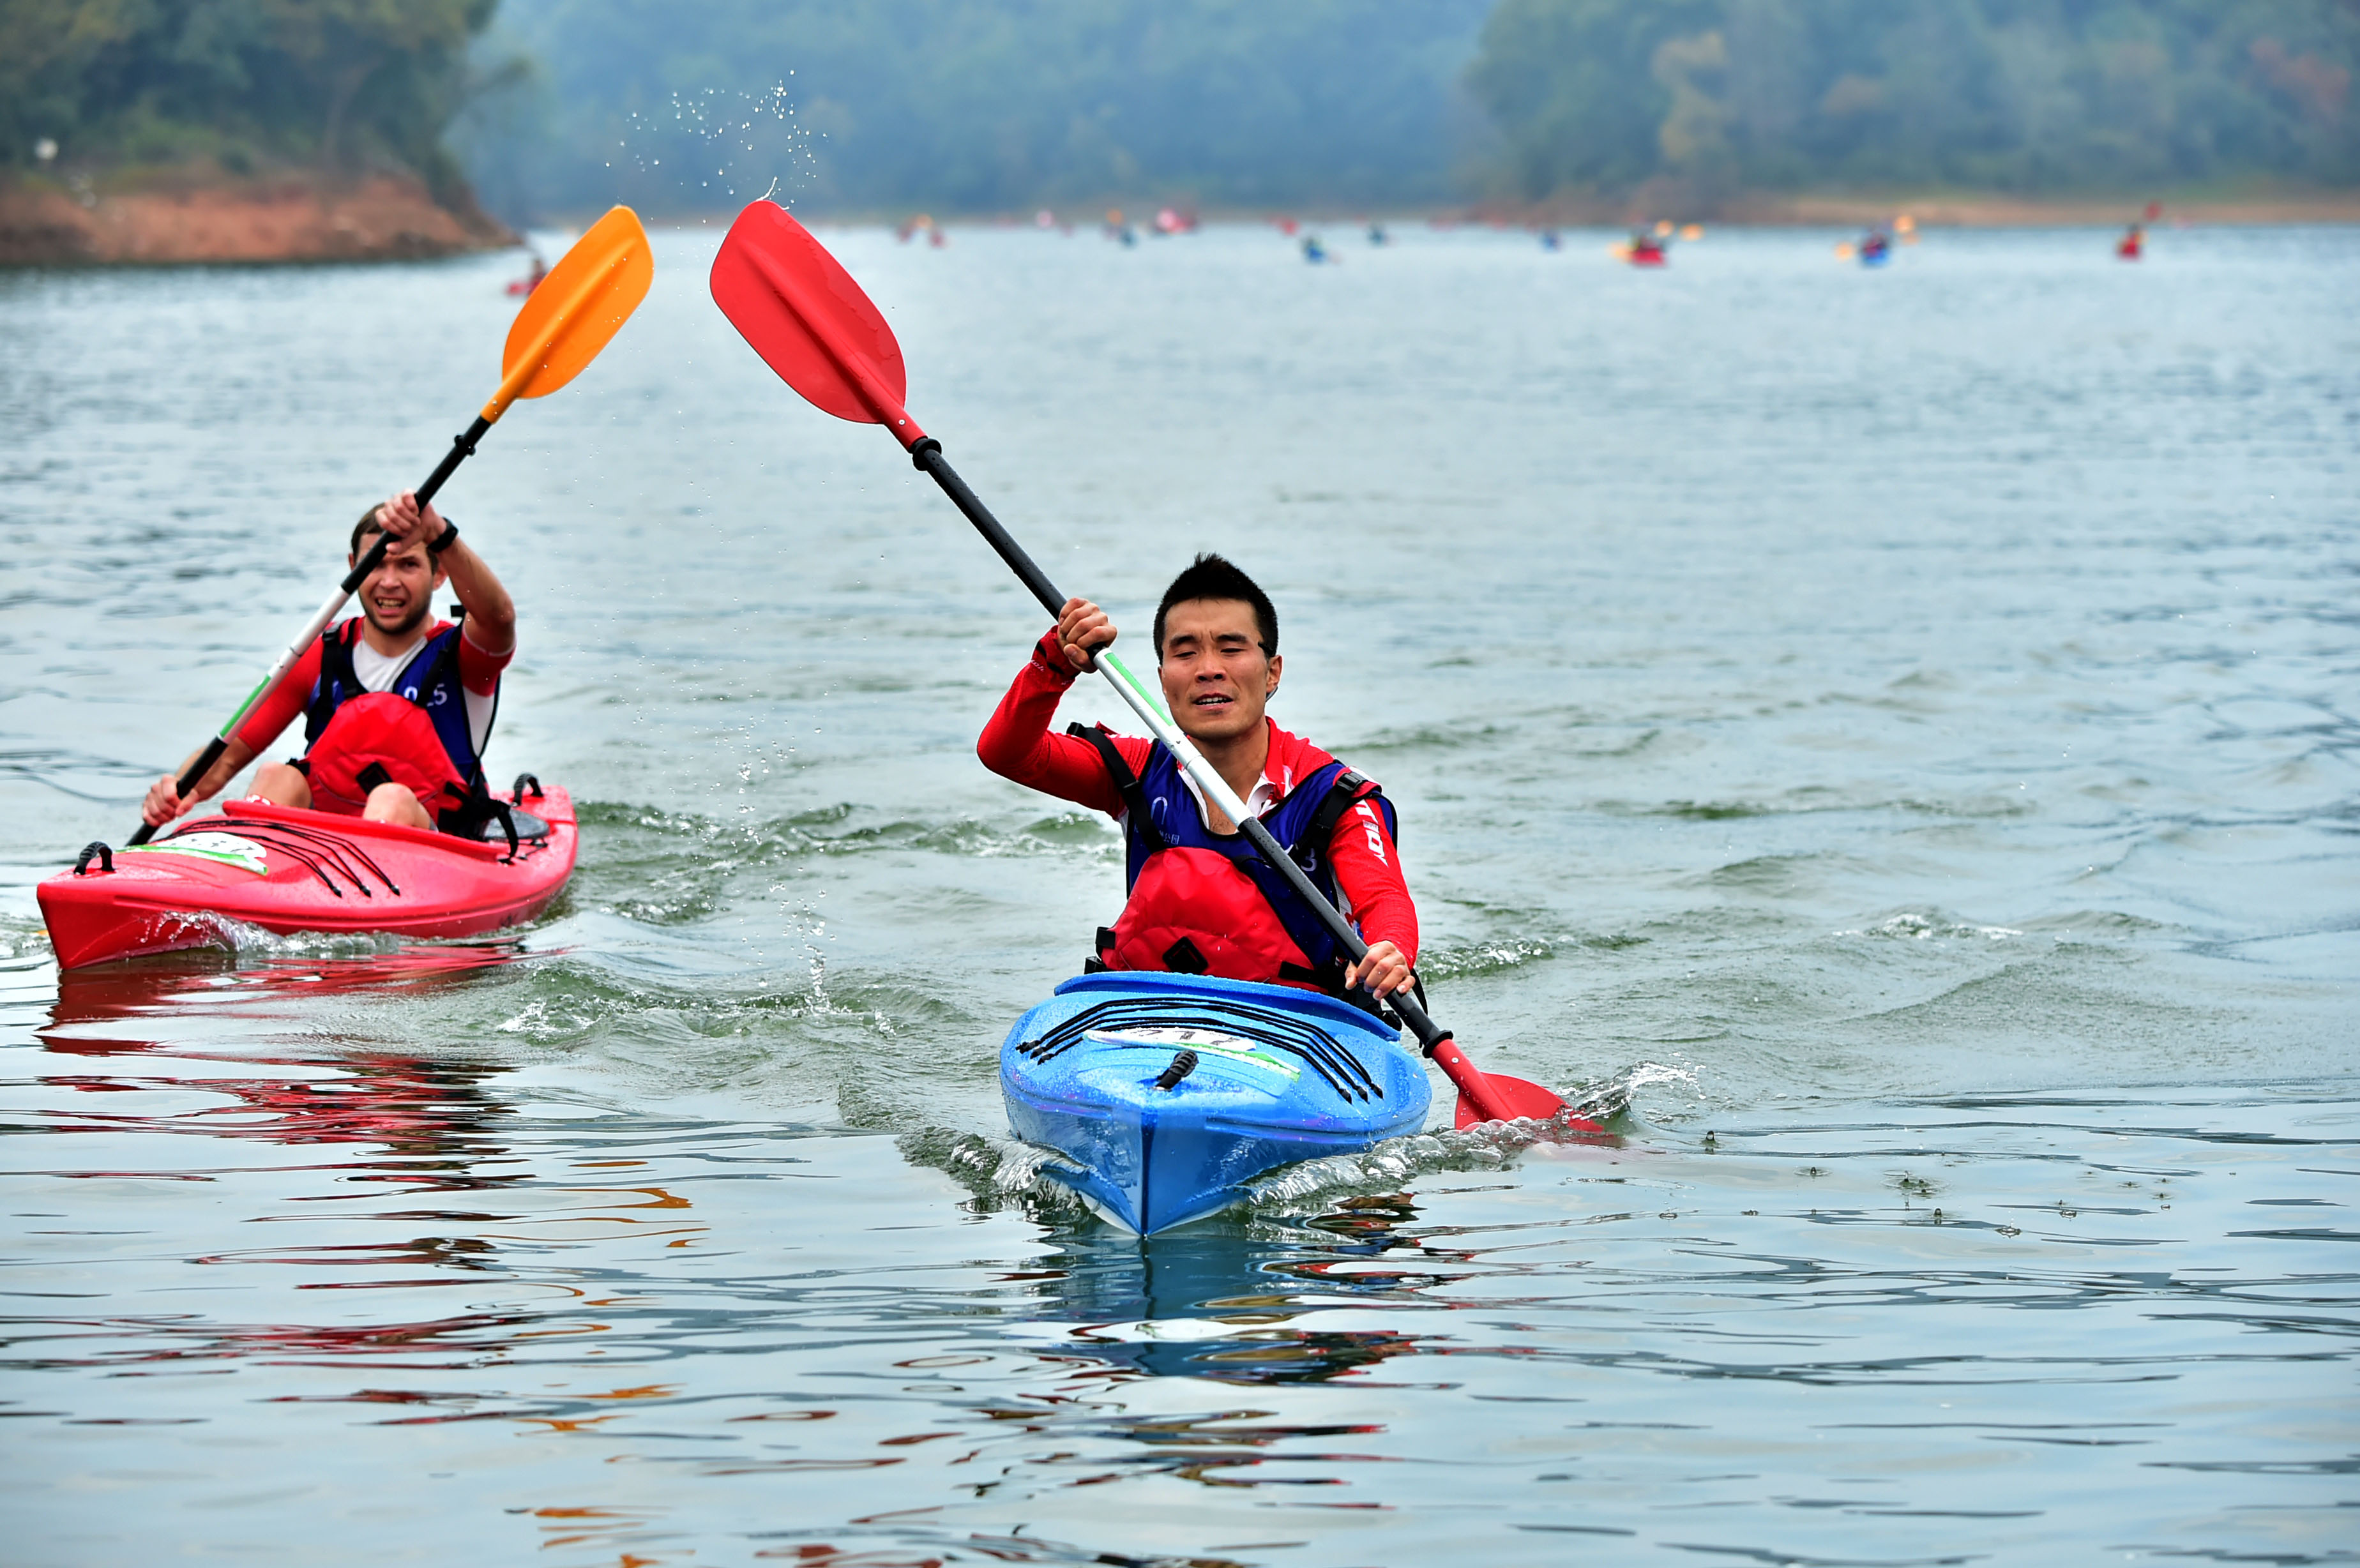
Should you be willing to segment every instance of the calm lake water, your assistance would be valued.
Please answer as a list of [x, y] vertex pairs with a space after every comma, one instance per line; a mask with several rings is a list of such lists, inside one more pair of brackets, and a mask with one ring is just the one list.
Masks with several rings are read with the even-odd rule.
[[[0, 856], [7, 1550], [12, 1563], [1125, 1563], [2352, 1562], [2360, 1558], [2360, 233], [2166, 230], [2133, 267], [2099, 233], [1934, 234], [1876, 274], [1834, 260], [1835, 234], [1713, 233], [1652, 275], [1612, 265], [1608, 239], [1415, 231], [1311, 268], [1273, 231], [1236, 227], [1126, 251], [1092, 237], [962, 229], [939, 251], [859, 231], [827, 237], [892, 317], [912, 365], [911, 408], [1065, 589], [1101, 599], [1140, 643], [1158, 589], [1196, 549], [1231, 552], [1279, 599], [1288, 676], [1275, 715], [1379, 777], [1399, 804], [1436, 1010], [1480, 1062], [1574, 1090], [1616, 1113], [1604, 1143], [1434, 1134], [1338, 1166], [1279, 1174], [1251, 1208], [1142, 1244], [1060, 1203], [1005, 1134], [995, 1051], [1011, 1019], [1073, 970], [1121, 894], [1112, 829], [984, 774], [972, 739], [1043, 617], [886, 436], [818, 415], [770, 377], [706, 299], [715, 230], [659, 234], [656, 291], [574, 387], [512, 411], [443, 497], [523, 606], [492, 771], [536, 770], [585, 801], [582, 869], [551, 917], [497, 943], [255, 941], [229, 953], [56, 974], [31, 891], [89, 838], [123, 840], [143, 782], [205, 737], [329, 585], [360, 506], [420, 480], [495, 384], [516, 257], [388, 267], [0, 274], [0, 794], [16, 825]], [[1116, 719], [1111, 698], [1081, 687], [1067, 716]]]

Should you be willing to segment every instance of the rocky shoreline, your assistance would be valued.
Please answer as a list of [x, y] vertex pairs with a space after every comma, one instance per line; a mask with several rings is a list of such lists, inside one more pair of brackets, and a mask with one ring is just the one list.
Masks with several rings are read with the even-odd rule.
[[60, 180], [21, 180], [0, 187], [0, 265], [166, 265], [193, 263], [284, 263], [410, 260], [506, 247], [519, 243], [510, 230], [472, 208], [455, 212], [437, 202], [421, 180], [379, 173], [344, 182], [300, 176], [112, 190], [78, 176]]

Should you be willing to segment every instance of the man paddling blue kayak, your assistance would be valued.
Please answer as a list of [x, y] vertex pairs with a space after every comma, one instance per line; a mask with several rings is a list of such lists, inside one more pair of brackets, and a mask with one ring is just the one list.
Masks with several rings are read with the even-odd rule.
[[[1107, 649], [1093, 662], [1115, 691], [1185, 773], [1193, 798], [1200, 791], [1257, 851], [1254, 881], [1269, 871], [1295, 893], [1350, 963], [1352, 977], [1390, 995], [1393, 1011], [1459, 1091], [1459, 1123], [1560, 1116], [1567, 1109], [1561, 1098], [1541, 1085], [1481, 1071], [1426, 1011], [1407, 969], [1415, 955], [1415, 928], [1390, 933], [1366, 911], [1400, 967], [1367, 965], [1370, 943], [1231, 784], [1114, 654], [1087, 625], [1103, 614], [1062, 593], [952, 467], [938, 440], [927, 435], [904, 407], [908, 376], [898, 343], [879, 310], [833, 256], [781, 207], [759, 200], [743, 210], [716, 257], [711, 283], [716, 301], [768, 365], [814, 406], [845, 419], [879, 424], [932, 477], [1043, 608], [1082, 638], [1071, 643], [1059, 634], [1050, 647], [1071, 667], [1088, 665], [1090, 646]], [[1266, 680], [1263, 702], [1278, 678], [1274, 615], [1256, 618]], [[1030, 724], [1034, 735], [1044, 736], [1052, 703]], [[1173, 704], [1185, 712], [1224, 706], [1209, 702]], [[1261, 774], [1241, 765], [1239, 779], [1258, 783]], [[1018, 754], [1037, 749], [1020, 729]], [[1214, 627], [1211, 647], [1224, 640]]]
[[1393, 810], [1375, 783], [1268, 719], [1266, 708], [1283, 676], [1274, 607], [1247, 574], [1218, 555], [1201, 555], [1165, 590], [1153, 624], [1160, 680], [1174, 722], [1329, 899], [1347, 910], [1369, 948], [1360, 963], [1349, 964], [1315, 909], [1267, 866], [1218, 806], [1208, 801], [1162, 742], [1075, 725], [1061, 736], [1048, 728], [1063, 694], [1118, 634], [1103, 609], [1086, 600], [1070, 599], [988, 723], [978, 746], [981, 761], [1002, 777], [1116, 818], [1126, 833], [1128, 898], [1120, 918], [1099, 934], [1095, 967], [1187, 973], [1322, 990], [1364, 1006], [1413, 985], [1418, 920], [1398, 863]]

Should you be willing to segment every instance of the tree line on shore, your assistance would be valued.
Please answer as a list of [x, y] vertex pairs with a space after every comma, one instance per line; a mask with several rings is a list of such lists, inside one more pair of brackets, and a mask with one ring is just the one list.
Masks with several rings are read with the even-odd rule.
[[71, 169], [161, 173], [204, 167], [235, 175], [302, 169], [395, 168], [421, 177], [440, 194], [464, 195], [464, 173], [444, 142], [444, 131], [480, 84], [470, 69], [468, 50], [490, 20], [498, 0], [4, 0], [0, 15], [0, 169], [63, 162]]
[[2267, 177], [2332, 185], [2360, 180], [2360, 125], [2349, 98], [2355, 65], [2360, 65], [2360, 7], [2346, 0], [1501, 0], [1487, 19], [1468, 82], [1502, 133], [1502, 172], [1519, 194], [1537, 200], [1566, 190], [1615, 191], [1665, 180], [1707, 201], [1739, 190], [1928, 185], [2025, 192], [2113, 190]]
[[441, 191], [464, 191], [461, 168], [496, 205], [517, 216], [628, 200], [654, 212], [727, 209], [766, 191], [822, 209], [1009, 210], [1134, 194], [1220, 205], [1436, 203], [1477, 195], [1539, 201], [1672, 190], [1699, 211], [1741, 192], [1936, 186], [2037, 193], [2265, 180], [2333, 186], [2360, 183], [2360, 118], [2351, 99], [2360, 37], [2355, 0], [1292, 0], [1280, 6], [1246, 0], [7, 0], [0, 5], [0, 168], [405, 169]]

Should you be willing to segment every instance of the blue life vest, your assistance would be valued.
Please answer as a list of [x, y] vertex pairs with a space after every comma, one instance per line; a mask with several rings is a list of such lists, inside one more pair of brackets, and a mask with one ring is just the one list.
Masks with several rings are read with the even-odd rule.
[[[1207, 826], [1175, 757], [1161, 742], [1153, 744], [1143, 772], [1135, 776], [1105, 731], [1075, 724], [1068, 732], [1093, 743], [1125, 803], [1128, 903], [1116, 927], [1100, 931], [1099, 962], [1110, 967], [1218, 974], [1227, 978], [1312, 985], [1342, 996], [1343, 951], [1317, 912], [1241, 833], [1218, 834]], [[1332, 760], [1299, 782], [1262, 822], [1323, 897], [1342, 909], [1328, 848], [1343, 811], [1372, 797], [1390, 836], [1397, 832], [1394, 809], [1372, 781]]]

